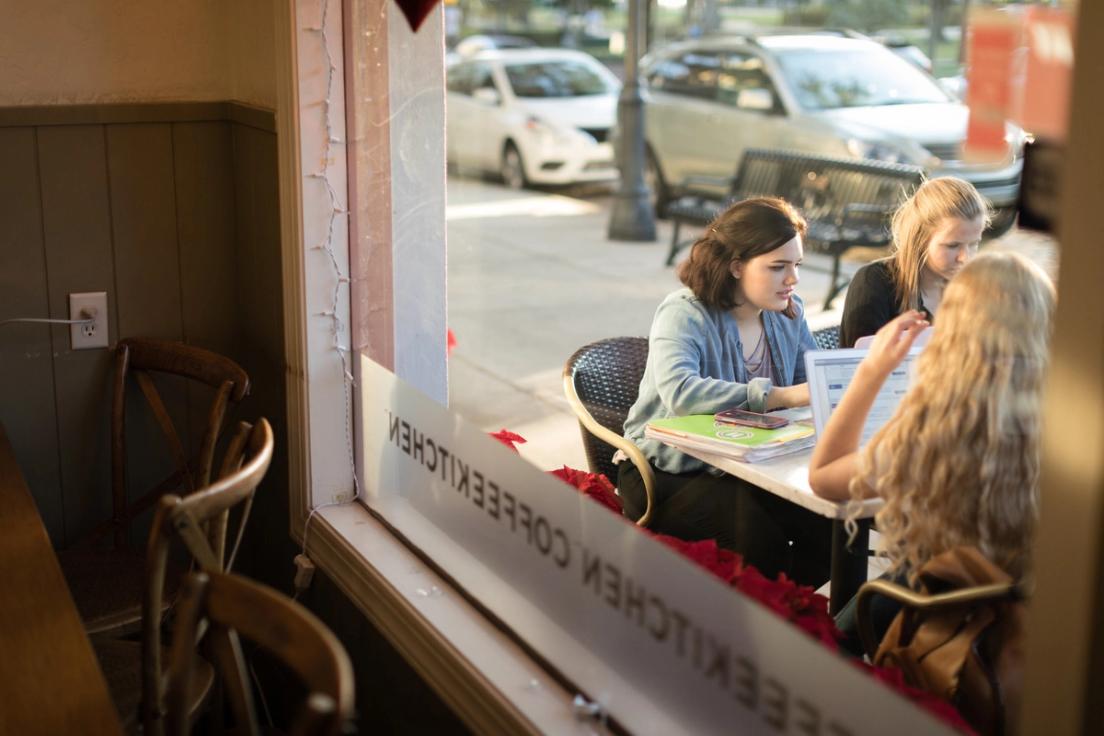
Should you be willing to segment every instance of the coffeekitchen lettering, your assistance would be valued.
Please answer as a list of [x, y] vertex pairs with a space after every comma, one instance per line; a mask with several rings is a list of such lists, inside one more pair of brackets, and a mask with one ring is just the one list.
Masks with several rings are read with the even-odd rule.
[[454, 453], [400, 417], [388, 411], [388, 442], [447, 485], [516, 536], [520, 529], [527, 545], [565, 571], [573, 564], [572, 548], [581, 549], [579, 579], [584, 588], [662, 646], [668, 647], [709, 682], [725, 691], [736, 703], [757, 714], [774, 732], [812, 736], [851, 736], [854, 731], [823, 715], [819, 706], [792, 692], [782, 679], [764, 673], [755, 658], [736, 651], [728, 642], [696, 623], [690, 615], [625, 574], [617, 566], [578, 542], [573, 542], [566, 531]]

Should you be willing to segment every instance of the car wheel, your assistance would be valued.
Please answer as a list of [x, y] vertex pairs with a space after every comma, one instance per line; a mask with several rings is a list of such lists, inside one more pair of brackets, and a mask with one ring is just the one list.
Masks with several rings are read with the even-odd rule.
[[666, 209], [670, 199], [670, 194], [668, 190], [660, 167], [653, 153], [650, 148], [646, 150], [644, 175], [645, 181], [650, 191], [653, 209], [656, 218], [666, 219]]
[[1016, 221], [1017, 215], [1017, 209], [1014, 207], [1006, 207], [996, 208], [992, 215], [991, 222], [984, 234], [984, 239], [989, 240], [995, 239], [1002, 236], [1012, 229]]
[[526, 178], [522, 156], [513, 142], [507, 142], [503, 150], [500, 170], [500, 174], [503, 181], [509, 188], [517, 190], [525, 188], [528, 183]]

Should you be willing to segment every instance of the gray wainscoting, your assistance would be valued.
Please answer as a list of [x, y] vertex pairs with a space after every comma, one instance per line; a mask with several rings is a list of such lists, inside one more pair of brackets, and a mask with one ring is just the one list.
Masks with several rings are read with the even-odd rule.
[[[250, 373], [255, 393], [234, 414], [245, 418], [269, 415], [283, 441], [284, 365], [276, 151], [273, 112], [222, 102], [0, 109], [0, 320], [16, 317], [67, 318], [69, 292], [108, 291], [111, 341], [130, 336], [161, 337], [210, 348], [237, 359]], [[55, 546], [64, 546], [110, 515], [109, 417], [111, 349], [71, 351], [67, 327], [9, 323], [0, 327], [0, 414]], [[163, 476], [165, 460], [157, 428], [135, 393], [128, 416], [129, 478], [134, 489]], [[163, 385], [170, 412], [192, 432], [200, 426], [206, 395], [167, 380]]]

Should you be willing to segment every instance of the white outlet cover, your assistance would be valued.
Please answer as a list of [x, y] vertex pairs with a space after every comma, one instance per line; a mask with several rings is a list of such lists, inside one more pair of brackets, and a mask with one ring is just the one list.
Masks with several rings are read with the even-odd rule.
[[74, 324], [70, 325], [71, 345], [73, 350], [100, 348], [105, 348], [109, 345], [107, 292], [69, 293], [69, 319], [74, 320], [83, 319], [84, 313], [94, 315], [95, 322], [91, 325]]

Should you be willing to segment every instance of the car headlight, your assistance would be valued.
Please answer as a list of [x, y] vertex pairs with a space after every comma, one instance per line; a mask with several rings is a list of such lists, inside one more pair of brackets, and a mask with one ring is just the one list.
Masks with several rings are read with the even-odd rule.
[[898, 149], [885, 143], [864, 141], [859, 139], [849, 139], [846, 144], [849, 152], [857, 158], [872, 159], [892, 163], [904, 163], [908, 161], [907, 157]]
[[552, 141], [558, 144], [570, 144], [573, 139], [571, 134], [558, 128], [547, 121], [535, 116], [529, 116], [526, 120], [525, 125], [526, 129], [538, 136]]

